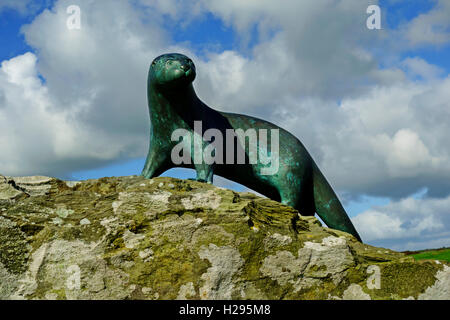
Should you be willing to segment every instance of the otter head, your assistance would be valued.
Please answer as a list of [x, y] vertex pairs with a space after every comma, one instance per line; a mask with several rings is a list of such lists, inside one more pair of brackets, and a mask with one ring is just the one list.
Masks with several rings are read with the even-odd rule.
[[195, 67], [191, 59], [182, 54], [174, 53], [161, 55], [154, 59], [150, 66], [149, 75], [149, 83], [153, 84], [163, 89], [175, 89], [189, 85], [195, 79], [196, 73]]

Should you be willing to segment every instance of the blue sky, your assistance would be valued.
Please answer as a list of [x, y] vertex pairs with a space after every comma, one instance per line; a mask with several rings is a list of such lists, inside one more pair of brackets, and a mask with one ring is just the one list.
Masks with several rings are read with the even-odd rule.
[[382, 9], [385, 16], [386, 21], [389, 27], [394, 28], [400, 24], [408, 21], [423, 13], [427, 12], [433, 8], [436, 2], [432, 0], [401, 1], [397, 1], [383, 0], [378, 3]]
[[[287, 30], [288, 26], [283, 19], [277, 24], [270, 24], [278, 18], [277, 14], [286, 14], [286, 21], [290, 20], [287, 13], [275, 13], [272, 17], [270, 11], [263, 11], [258, 8], [236, 8], [212, 1], [210, 6], [199, 13], [198, 17], [188, 22], [173, 8], [157, 7], [162, 18], [159, 27], [166, 31], [170, 38], [162, 48], [180, 48], [195, 55], [200, 62], [201, 67], [220, 57], [238, 63], [258, 61], [258, 55], [252, 50], [257, 47], [263, 52], [271, 44], [284, 39], [276, 37], [285, 32], [287, 37], [297, 36], [299, 30]], [[412, 22], [422, 15], [431, 15], [438, 4], [435, 0], [401, 1], [397, 0], [380, 0], [378, 5], [382, 8], [384, 40], [374, 39], [372, 48], [369, 41], [357, 48], [373, 54], [380, 69], [367, 74], [371, 76], [382, 69], [390, 71], [382, 74], [384, 81], [400, 81], [401, 77], [395, 75], [398, 68], [406, 73], [419, 66], [419, 70], [442, 70], [432, 81], [425, 77], [429, 73], [411, 75], [406, 84], [415, 90], [414, 83], [430, 89], [445, 79], [450, 72], [450, 42], [439, 44], [402, 45], [395, 49], [382, 46], [393, 42], [382, 42], [390, 39], [402, 44], [406, 34], [401, 30], [409, 28]], [[55, 5], [64, 1], [28, 1], [27, 8], [23, 7], [18, 9], [17, 5], [5, 6], [0, 3], [0, 61], [7, 61], [31, 51], [36, 58], [36, 72], [44, 87], [49, 80], [49, 94], [57, 93], [55, 73], [48, 61], [54, 50], [39, 37], [40, 29], [49, 32], [45, 25], [53, 16], [49, 15], [36, 22], [46, 7], [57, 11]], [[349, 190], [350, 197], [345, 197], [345, 206], [350, 216], [354, 217], [378, 207], [388, 207], [408, 198], [419, 200], [428, 197], [423, 190], [436, 190], [435, 173], [428, 177], [421, 171], [412, 177], [415, 186], [415, 190], [402, 193], [400, 197], [394, 198], [384, 191], [379, 181], [370, 186], [364, 181], [350, 182], [336, 175], [336, 185], [341, 186], [342, 190]], [[78, 180], [111, 176], [136, 175], [140, 173], [145, 160], [141, 147], [132, 157], [123, 156], [123, 151], [118, 152], [119, 156], [112, 157], [90, 162], [85, 159], [62, 159], [55, 166], [72, 161], [77, 162], [76, 170], [61, 169], [55, 175], [61, 178]], [[318, 70], [325, 76], [317, 82], [317, 90], [309, 87], [292, 95], [293, 100], [298, 99], [307, 104], [307, 99], [302, 100], [301, 95], [310, 95], [311, 99], [320, 99], [321, 103], [328, 104], [334, 109], [349, 102], [362, 104], [366, 101], [362, 98], [370, 88], [365, 88], [339, 92], [337, 96], [331, 88], [327, 91], [329, 85], [325, 70]], [[394, 180], [400, 173], [394, 172], [398, 166], [392, 165], [387, 174], [394, 176], [389, 184], [392, 188], [407, 189], [410, 179]], [[181, 178], [192, 178], [195, 174], [192, 170], [172, 169], [163, 175]], [[407, 132], [400, 127], [378, 134], [385, 139], [384, 134], [389, 136], [393, 144], [401, 140], [402, 135], [393, 135], [397, 132]], [[210, 91], [215, 87], [212, 79], [209, 84], [205, 77], [199, 80], [199, 89], [206, 88]], [[239, 191], [246, 190], [243, 186], [220, 180], [220, 184]], [[313, 133], [302, 131], [300, 135], [304, 136], [307, 145], [313, 145]], [[251, 107], [237, 111], [263, 115], [271, 111], [257, 111]], [[269, 25], [269, 40], [257, 31]], [[320, 157], [324, 151], [318, 147], [311, 151]], [[356, 80], [365, 79], [365, 75], [358, 79], [359, 73], [364, 72], [355, 67]], [[414, 141], [418, 128], [423, 125], [417, 125], [410, 136]], [[374, 88], [378, 86], [389, 88], [389, 84], [379, 82]], [[311, 21], [309, 25], [312, 31], [318, 24]], [[331, 165], [324, 164], [325, 168], [334, 174]], [[300, 39], [313, 41], [306, 36], [299, 35]], [[332, 99], [339, 100], [335, 107], [331, 104]], [[359, 186], [364, 186], [364, 191], [355, 192]], [[190, 9], [188, 4], [186, 8], [180, 5], [180, 11]], [[273, 116], [277, 119], [282, 119], [281, 113]], [[259, 22], [258, 17], [271, 17]], [[212, 101], [216, 98], [212, 92], [209, 97]], [[102, 29], [99, 22], [93, 27]], [[433, 142], [428, 142], [424, 145], [429, 148]], [[305, 53], [304, 59], [313, 59]], [[23, 28], [27, 25], [32, 25], [32, 29]], [[424, 139], [419, 132], [419, 142]], [[322, 19], [322, 13], [318, 13], [318, 19]], [[231, 97], [240, 96], [232, 92]], [[361, 70], [370, 67], [362, 65]], [[289, 130], [289, 118], [286, 123]], [[352, 182], [355, 189], [350, 188]], [[363, 159], [372, 156], [368, 154]], [[364, 18], [364, 11], [360, 16]], [[439, 123], [435, 127], [444, 125]], [[355, 39], [360, 35], [355, 34]]]
[[20, 32], [22, 25], [30, 23], [33, 19], [33, 16], [24, 15], [13, 9], [5, 8], [0, 13], [0, 45], [0, 59], [3, 61], [32, 50], [32, 48], [25, 42], [24, 37]]

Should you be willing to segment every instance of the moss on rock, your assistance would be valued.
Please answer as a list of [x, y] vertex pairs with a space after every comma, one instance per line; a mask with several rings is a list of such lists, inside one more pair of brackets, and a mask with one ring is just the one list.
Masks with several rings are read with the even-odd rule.
[[359, 243], [353, 236], [340, 231], [322, 227], [316, 218], [302, 216], [294, 209], [250, 193], [239, 193], [200, 182], [163, 177], [148, 180], [137, 176], [103, 178], [78, 182], [68, 182], [45, 177], [6, 178], [0, 177], [0, 299], [26, 298], [31, 299], [400, 299], [449, 298], [447, 289], [448, 264], [433, 261], [419, 262], [400, 253]]

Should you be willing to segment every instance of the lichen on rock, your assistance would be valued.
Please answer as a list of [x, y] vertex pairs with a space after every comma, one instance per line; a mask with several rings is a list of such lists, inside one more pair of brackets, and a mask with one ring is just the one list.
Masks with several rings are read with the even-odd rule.
[[450, 299], [449, 284], [450, 273], [448, 263], [436, 261], [416, 261], [400, 253], [363, 244], [347, 233], [323, 227], [316, 218], [302, 216], [292, 208], [250, 193], [239, 193], [200, 182], [163, 177], [148, 180], [137, 176], [105, 178], [75, 182], [69, 182], [47, 177], [0, 177], [0, 299]]

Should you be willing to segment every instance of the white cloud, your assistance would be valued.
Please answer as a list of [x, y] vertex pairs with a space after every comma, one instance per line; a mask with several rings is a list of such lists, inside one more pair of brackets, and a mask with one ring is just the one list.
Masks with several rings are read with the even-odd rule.
[[402, 233], [401, 225], [402, 221], [397, 217], [393, 217], [381, 212], [370, 210], [359, 215], [352, 219], [356, 227], [363, 236], [364, 234], [364, 241], [370, 241], [376, 239], [383, 239], [389, 237], [396, 236], [400, 237], [400, 233]]
[[435, 45], [442, 45], [450, 42], [450, 22], [449, 18], [450, 14], [450, 2], [447, 0], [438, 0], [435, 6], [428, 12], [421, 14], [404, 25], [401, 30], [406, 38], [412, 46]]
[[[251, 108], [261, 108], [266, 104], [286, 95], [299, 97], [304, 96], [319, 96], [325, 98], [339, 99], [346, 95], [359, 93], [363, 85], [362, 78], [370, 78], [370, 72], [376, 70], [376, 62], [368, 50], [380, 37], [381, 33], [372, 32], [366, 28], [366, 11], [369, 1], [321, 1], [308, 0], [304, 1], [285, 1], [282, 6], [272, 1], [201, 1], [206, 10], [210, 10], [239, 32], [241, 37], [251, 37], [255, 25], [259, 33], [259, 42], [252, 48], [251, 55], [252, 59], [246, 65], [244, 71], [245, 80], [242, 89], [250, 97], [243, 101], [247, 110]], [[217, 64], [216, 55], [208, 65]], [[345, 81], [341, 80], [345, 74]]]
[[[157, 24], [142, 21], [139, 11], [125, 1], [109, 2], [87, 1], [77, 1], [82, 10], [82, 30], [70, 30], [66, 29], [67, 7], [72, 1], [59, 1], [52, 10], [46, 10], [35, 19], [32, 24], [23, 28], [27, 42], [37, 50], [37, 55], [29, 53], [2, 63], [0, 122], [2, 156], [0, 160], [0, 172], [10, 175], [41, 174], [61, 176], [77, 170], [93, 168], [115, 161], [143, 156], [148, 145], [148, 116], [146, 96], [146, 79], [149, 62], [167, 46], [164, 39], [165, 33]], [[45, 80], [43, 84], [37, 75], [42, 75]]]
[[412, 250], [441, 247], [449, 245], [450, 215], [450, 196], [440, 199], [422, 198], [418, 199], [412, 198], [407, 198], [397, 201], [392, 202], [386, 206], [376, 207], [366, 211], [358, 215], [352, 219], [363, 240], [375, 245], [383, 244], [392, 248], [399, 250]]
[[[246, 78], [245, 69], [249, 62], [250, 61], [233, 51], [226, 51], [219, 54], [213, 54], [209, 56], [209, 63], [204, 63], [200, 62], [199, 69], [199, 77], [203, 78], [203, 84], [209, 85], [207, 91], [214, 95], [217, 101], [226, 101], [229, 97], [242, 92], [242, 89], [245, 85]], [[231, 107], [238, 110], [242, 108], [236, 105]], [[201, 88], [202, 92], [206, 92], [205, 88]]]
[[412, 78], [415, 77], [419, 77], [426, 80], [433, 80], [444, 74], [444, 70], [438, 66], [430, 64], [418, 56], [413, 58], [407, 58], [402, 62], [402, 66], [404, 66], [406, 70]]
[[[0, 160], [0, 166], [5, 174], [15, 175], [30, 174], [46, 174], [51, 172], [61, 174], [67, 171], [72, 164], [75, 168], [80, 166], [79, 161], [102, 161], [118, 158], [126, 138], [118, 139], [116, 144], [108, 145], [110, 137], [96, 128], [90, 128], [81, 122], [73, 122], [73, 114], [77, 112], [78, 105], [74, 104], [71, 109], [58, 108], [58, 100], [50, 96], [48, 89], [41, 82], [37, 75], [36, 68], [37, 57], [30, 52], [7, 61], [3, 61], [0, 70], [0, 83], [4, 104], [0, 110], [0, 146], [2, 153]], [[97, 139], [91, 139], [94, 134]]]
[[442, 160], [440, 158], [431, 156], [429, 151], [420, 138], [417, 133], [409, 129], [399, 129], [391, 139], [387, 134], [376, 135], [372, 141], [373, 147], [377, 150], [380, 155], [384, 155], [389, 175], [394, 178], [399, 177], [413, 177], [418, 175], [427, 170], [438, 170]]

